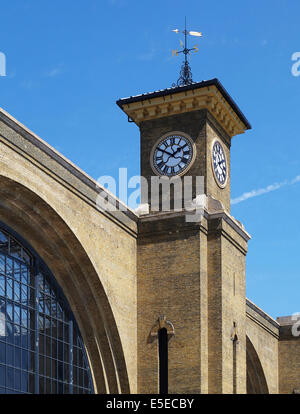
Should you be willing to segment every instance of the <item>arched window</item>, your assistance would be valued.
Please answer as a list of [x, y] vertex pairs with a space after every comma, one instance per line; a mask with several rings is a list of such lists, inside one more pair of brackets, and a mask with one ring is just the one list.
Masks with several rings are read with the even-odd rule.
[[50, 270], [25, 242], [10, 229], [0, 223], [0, 393], [70, 394], [74, 393], [93, 393], [93, 389], [89, 367], [80, 333], [73, 315], [68, 303]]

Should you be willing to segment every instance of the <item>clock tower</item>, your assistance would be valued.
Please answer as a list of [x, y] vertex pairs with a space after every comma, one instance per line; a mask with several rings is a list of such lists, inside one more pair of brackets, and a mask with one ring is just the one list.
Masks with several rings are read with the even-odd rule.
[[[195, 83], [181, 87], [172, 88], [119, 100], [117, 103], [128, 116], [128, 119], [136, 123], [140, 127], [141, 147], [141, 176], [146, 178], [148, 183], [148, 195], [142, 191], [144, 198], [141, 203], [150, 203], [151, 197], [151, 176], [170, 177], [181, 176], [204, 177], [204, 194], [221, 202], [227, 211], [230, 212], [230, 155], [231, 137], [244, 132], [251, 127], [238, 107], [217, 79], [212, 80]], [[198, 195], [195, 180], [192, 191], [193, 199]]]
[[[186, 220], [186, 210], [153, 211], [152, 207], [139, 217], [137, 249], [138, 393], [157, 393], [163, 383], [169, 393], [246, 393], [246, 346], [245, 323], [246, 313], [245, 290], [245, 259], [249, 235], [241, 224], [230, 215], [230, 150], [232, 137], [245, 132], [251, 126], [236, 104], [217, 79], [205, 81], [144, 94], [119, 100], [117, 104], [140, 129], [141, 151], [142, 203], [150, 203], [152, 178], [175, 177], [185, 183], [185, 177], [190, 176], [192, 180], [192, 198], [202, 196], [203, 213], [199, 219], [192, 222]], [[160, 332], [164, 327], [168, 332], [167, 378], [161, 374], [167, 362], [161, 360]], [[203, 192], [199, 193], [196, 177], [203, 177]]]

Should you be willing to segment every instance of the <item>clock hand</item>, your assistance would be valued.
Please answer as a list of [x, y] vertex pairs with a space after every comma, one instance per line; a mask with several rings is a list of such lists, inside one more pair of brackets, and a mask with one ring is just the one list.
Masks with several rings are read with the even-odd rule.
[[223, 167], [222, 165], [220, 166], [222, 174], [226, 175], [224, 174], [226, 174], [226, 170], [225, 167]]
[[[175, 152], [171, 153], [168, 151], [161, 149], [158, 150], [162, 152], [163, 152], [169, 155], [168, 159], [165, 162], [167, 163], [169, 161], [170, 157], [177, 158], [179, 157], [174, 157], [174, 156], [178, 151], [179, 150], [182, 148], [180, 146]], [[172, 150], [173, 152], [173, 149]]]
[[218, 162], [218, 166], [220, 167], [222, 171], [224, 171], [226, 167], [225, 164], [225, 160], [222, 160]]
[[178, 147], [176, 151], [173, 153], [173, 157], [176, 158], [180, 158], [178, 157], [174, 157], [174, 155], [175, 155], [182, 150], [184, 149], [182, 147]]
[[165, 150], [161, 149], [158, 150], [162, 152], [163, 152], [171, 156], [173, 156], [173, 154]]

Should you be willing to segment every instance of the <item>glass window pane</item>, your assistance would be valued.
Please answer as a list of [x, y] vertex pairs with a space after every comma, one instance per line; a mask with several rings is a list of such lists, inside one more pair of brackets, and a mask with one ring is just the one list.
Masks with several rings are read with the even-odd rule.
[[81, 367], [85, 366], [84, 365], [83, 357], [83, 353], [82, 350], [79, 350], [79, 360], [78, 365]]
[[89, 387], [89, 379], [87, 371], [85, 369], [84, 374], [84, 387], [87, 388]]
[[22, 366], [21, 362], [22, 360], [22, 352], [21, 348], [13, 348], [15, 349], [14, 356], [15, 360], [14, 362], [14, 366], [17, 368], [21, 368]]
[[30, 372], [34, 372], [35, 368], [35, 353], [33, 352], [29, 352], [29, 364], [28, 368]]
[[57, 318], [57, 304], [56, 300], [52, 298], [51, 301], [51, 314], [53, 318]]
[[6, 372], [6, 387], [13, 389], [14, 385], [14, 369], [9, 367], [7, 367]]
[[29, 352], [26, 350], [21, 350], [21, 357], [22, 359], [21, 366], [23, 370], [27, 370], [28, 372], [29, 368]]
[[6, 335], [6, 331], [7, 331], [6, 327], [6, 323], [5, 310], [5, 302], [0, 300], [0, 339], [5, 339]]
[[47, 336], [45, 338], [45, 355], [50, 356], [51, 356], [51, 343], [52, 345], [51, 337]]
[[22, 308], [21, 313], [21, 323], [23, 327], [27, 328], [28, 326], [28, 309], [24, 308]]
[[14, 366], [14, 347], [12, 346], [7, 344], [6, 347], [6, 363], [11, 366]]
[[41, 293], [39, 296], [39, 312], [44, 313], [44, 297]]
[[14, 337], [14, 345], [17, 347], [21, 347], [22, 345], [21, 340], [22, 336], [20, 332], [19, 332], [15, 334]]
[[6, 319], [5, 332], [5, 336], [6, 342], [14, 344], [14, 336], [15, 328], [13, 323], [9, 322]]
[[16, 280], [14, 283], [14, 301], [16, 302], [20, 302], [20, 282], [19, 284]]
[[8, 238], [4, 232], [0, 232], [0, 251], [7, 254], [8, 252]]
[[14, 264], [14, 278], [16, 281], [20, 281], [21, 277], [21, 263], [17, 261], [15, 261]]
[[64, 361], [62, 360], [64, 359], [63, 356], [64, 356], [63, 353], [63, 342], [59, 341], [58, 342], [58, 352], [57, 356], [58, 360]]
[[24, 284], [29, 285], [30, 283], [29, 274], [29, 270], [27, 266], [23, 265], [21, 265], [21, 282]]
[[5, 276], [0, 275], [0, 296], [5, 297], [6, 294], [5, 289]]
[[80, 370], [76, 367], [73, 367], [73, 377], [74, 385], [78, 385], [78, 370]]
[[5, 342], [0, 341], [0, 364], [5, 363], [6, 361], [6, 346]]
[[4, 276], [5, 272], [5, 256], [2, 254], [0, 254], [0, 274], [3, 274]]
[[56, 359], [57, 357], [57, 345], [58, 347], [56, 339], [52, 339], [52, 357]]
[[52, 394], [56, 394], [58, 393], [57, 389], [58, 391], [57, 385], [57, 381], [52, 381]]
[[13, 283], [12, 279], [8, 278], [6, 280], [6, 294], [7, 298], [12, 299], [13, 299]]
[[64, 380], [68, 382], [69, 384], [70, 376], [70, 365], [66, 363], [64, 365]]
[[58, 380], [59, 380], [63, 381], [64, 379], [64, 369], [63, 371], [64, 366], [63, 362], [59, 361], [57, 363], [57, 374]]
[[23, 249], [23, 260], [28, 264], [30, 264], [30, 259], [31, 259], [29, 254]]
[[46, 394], [50, 394], [51, 392], [51, 380], [50, 378], [46, 378]]
[[6, 258], [6, 268], [5, 273], [6, 275], [11, 277], [12, 275], [13, 277], [13, 260], [11, 258], [7, 257]]
[[38, 282], [40, 293], [43, 293], [44, 291], [44, 276], [41, 274], [40, 274], [36, 277], [38, 278]]
[[45, 296], [44, 305], [45, 309], [44, 310], [45, 314], [50, 316], [51, 312], [51, 299], [52, 298]]
[[58, 382], [58, 394], [63, 394], [63, 389], [64, 391], [63, 384], [62, 382]]
[[22, 371], [21, 374], [21, 390], [24, 392], [28, 392], [28, 384], [29, 374], [26, 372]]
[[45, 358], [45, 374], [47, 377], [51, 377], [51, 367], [52, 369], [51, 359], [49, 358]]
[[46, 316], [45, 315], [44, 322], [44, 333], [49, 336], [51, 336], [51, 318], [50, 318]]
[[63, 340], [63, 322], [59, 321], [57, 323], [57, 337], [59, 340]]
[[41, 332], [43, 331], [44, 327], [44, 319], [43, 315], [39, 314], [38, 320], [39, 330]]
[[45, 354], [45, 339], [44, 335], [40, 334], [39, 337], [39, 350], [40, 354]]
[[73, 365], [77, 366], [78, 364], [78, 351], [77, 347], [75, 347], [77, 348], [73, 347]]
[[63, 319], [63, 311], [61, 306], [58, 302], [57, 305], [57, 318], [61, 320]]
[[19, 306], [15, 304], [14, 307], [14, 323], [20, 325], [21, 323], [21, 310], [20, 306]]
[[27, 305], [28, 305], [29, 297], [29, 289], [27, 285], [23, 284], [21, 284], [21, 301], [24, 306]]
[[84, 383], [84, 371], [83, 369], [79, 369], [79, 386], [82, 387], [83, 387]]
[[5, 386], [6, 384], [6, 370], [5, 366], [0, 364], [0, 386]]
[[40, 394], [44, 394], [45, 392], [45, 377], [41, 376], [39, 378], [39, 392]]
[[69, 326], [66, 324], [64, 324], [64, 341], [68, 343], [69, 341]]
[[14, 386], [15, 390], [20, 391], [21, 389], [21, 371], [17, 369], [15, 371], [15, 379], [14, 377], [15, 382]]
[[39, 372], [41, 375], [45, 375], [45, 363], [44, 358], [41, 354], [39, 357]]
[[35, 378], [34, 374], [29, 374], [28, 379], [28, 392], [32, 394], [35, 392]]
[[22, 248], [20, 244], [15, 241], [15, 240], [11, 238], [10, 241], [10, 250], [9, 254], [14, 257], [18, 259], [22, 260]]

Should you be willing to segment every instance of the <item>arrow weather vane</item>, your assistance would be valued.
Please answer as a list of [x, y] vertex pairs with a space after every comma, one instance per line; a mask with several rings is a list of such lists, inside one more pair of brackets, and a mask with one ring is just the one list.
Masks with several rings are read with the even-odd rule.
[[[171, 30], [174, 32], [178, 34], [179, 33], [183, 33], [185, 37], [185, 43], [183, 43], [180, 39], [180, 44], [183, 49], [179, 51], [177, 50], [172, 50], [172, 56], [178, 56], [179, 53], [183, 53], [185, 55], [185, 59], [182, 65], [180, 72], [180, 76], [177, 82], [177, 86], [182, 86], [189, 85], [193, 83], [192, 76], [191, 68], [190, 68], [188, 60], [188, 54], [189, 56], [193, 50], [195, 54], [199, 50], [196, 44], [193, 48], [188, 49], [187, 44], [187, 35], [202, 37], [202, 33], [201, 32], [193, 31], [187, 31], [186, 26], [186, 17], [185, 19], [185, 30], [181, 31], [177, 29]], [[176, 87], [176, 84], [171, 85]]]

